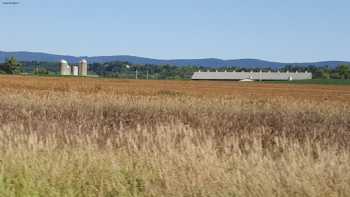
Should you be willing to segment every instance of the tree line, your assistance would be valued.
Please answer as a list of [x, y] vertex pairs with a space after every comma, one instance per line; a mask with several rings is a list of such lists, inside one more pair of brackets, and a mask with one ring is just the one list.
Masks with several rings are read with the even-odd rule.
[[[114, 61], [115, 62], [99, 63], [95, 63], [89, 64], [89, 74], [105, 77], [125, 78], [154, 79], [190, 79], [193, 73], [199, 71], [225, 71], [229, 72], [236, 71], [247, 71], [245, 72], [254, 71], [279, 71], [283, 72], [287, 71], [294, 72], [303, 72], [307, 71], [313, 73], [313, 78], [318, 79], [350, 79], [350, 65], [340, 65], [336, 67], [325, 66], [319, 67], [311, 65], [307, 66], [293, 65], [288, 65], [281, 68], [243, 68], [232, 66], [209, 68], [211, 67], [191, 66], [181, 66], [181, 67], [170, 65], [159, 65], [147, 64], [143, 65], [137, 64], [132, 64], [128, 62], [124, 62]], [[5, 74], [20, 74], [51, 75], [59, 75], [59, 64], [52, 62], [39, 62], [35, 61], [19, 62], [13, 57], [5, 59], [5, 62], [0, 64], [0, 73]]]
[[4, 63], [0, 64], [0, 73], [3, 74], [18, 74], [22, 73], [22, 64], [18, 62], [17, 62], [16, 58], [12, 57], [11, 58], [7, 58]]

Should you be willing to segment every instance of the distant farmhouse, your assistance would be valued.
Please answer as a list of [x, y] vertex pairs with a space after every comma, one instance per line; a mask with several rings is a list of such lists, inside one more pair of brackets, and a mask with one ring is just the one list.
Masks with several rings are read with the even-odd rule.
[[65, 76], [69, 75], [78, 76], [87, 76], [88, 64], [87, 60], [83, 59], [82, 59], [79, 64], [79, 66], [70, 66], [66, 60], [61, 60], [60, 65], [60, 74]]
[[263, 71], [257, 72], [234, 72], [236, 71], [230, 72], [204, 72], [198, 71], [193, 74], [192, 79], [193, 80], [228, 80], [249, 81], [255, 81], [255, 80], [259, 81], [268, 80], [266, 81], [281, 80], [290, 80], [288, 81], [297, 80], [303, 80], [312, 79], [312, 73], [308, 72], [261, 72]]

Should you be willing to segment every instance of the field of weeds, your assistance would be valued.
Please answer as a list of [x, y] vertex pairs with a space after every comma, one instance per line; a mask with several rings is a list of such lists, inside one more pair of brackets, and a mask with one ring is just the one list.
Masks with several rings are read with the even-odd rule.
[[330, 86], [218, 82], [115, 80], [75, 78], [20, 77], [0, 76], [0, 196], [204, 196], [350, 196], [350, 86]]

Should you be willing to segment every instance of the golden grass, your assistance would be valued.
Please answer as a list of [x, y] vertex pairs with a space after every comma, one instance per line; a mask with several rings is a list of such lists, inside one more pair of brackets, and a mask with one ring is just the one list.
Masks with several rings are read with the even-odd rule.
[[246, 84], [227, 82], [154, 81], [111, 80], [80, 78], [49, 78], [0, 76], [0, 196], [349, 196], [350, 189], [350, 86], [335, 86], [264, 84]]

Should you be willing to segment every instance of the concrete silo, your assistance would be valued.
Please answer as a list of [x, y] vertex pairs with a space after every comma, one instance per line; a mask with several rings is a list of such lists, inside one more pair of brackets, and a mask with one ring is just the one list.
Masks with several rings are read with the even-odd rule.
[[60, 63], [60, 74], [63, 75], [71, 75], [71, 68], [66, 60], [61, 60]]
[[87, 76], [88, 64], [88, 63], [86, 59], [82, 59], [80, 62], [79, 67], [79, 75], [82, 76]]
[[73, 66], [73, 74], [74, 76], [78, 76], [79, 74], [79, 67], [77, 66]]

